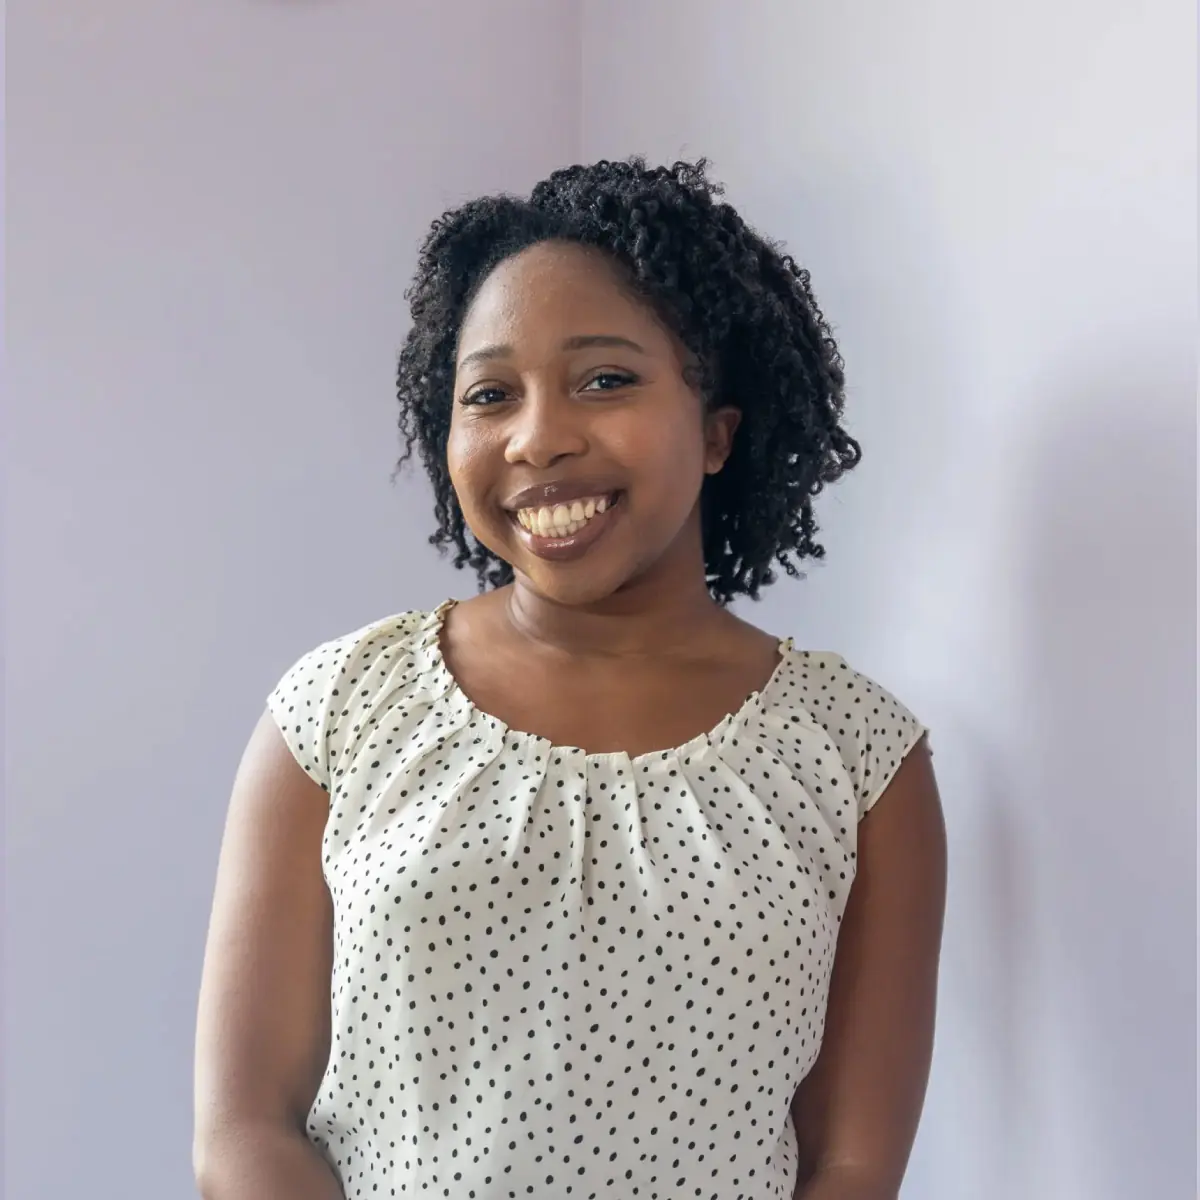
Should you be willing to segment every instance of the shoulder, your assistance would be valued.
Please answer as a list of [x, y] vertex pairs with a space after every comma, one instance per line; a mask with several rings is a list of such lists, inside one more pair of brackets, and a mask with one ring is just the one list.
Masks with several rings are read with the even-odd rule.
[[438, 610], [433, 612], [411, 611], [389, 616], [324, 642], [303, 654], [291, 665], [268, 696], [267, 707], [297, 762], [328, 791], [333, 765], [377, 701], [397, 681], [420, 675], [419, 657], [436, 642]]
[[386, 663], [410, 649], [430, 622], [432, 614], [414, 611], [387, 617], [322, 643], [305, 653], [287, 670], [270, 697], [273, 706], [281, 706], [284, 713], [310, 707], [322, 698], [333, 699], [345, 688], [351, 688], [373, 667]]
[[790, 649], [788, 656], [792, 667], [797, 693], [815, 713], [832, 724], [854, 722], [865, 716], [878, 721], [894, 721], [901, 724], [916, 722], [912, 714], [885, 686], [854, 668], [840, 654], [824, 651], [806, 651]]
[[918, 717], [886, 687], [852, 667], [842, 656], [831, 652], [799, 651], [789, 645], [774, 698], [777, 707], [794, 710], [825, 733], [843, 762], [854, 788], [860, 817], [868, 811], [891, 782], [903, 761], [928, 731]]

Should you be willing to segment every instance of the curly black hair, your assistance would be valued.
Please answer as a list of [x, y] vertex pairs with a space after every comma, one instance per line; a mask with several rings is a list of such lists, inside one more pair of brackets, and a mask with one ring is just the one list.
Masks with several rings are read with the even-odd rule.
[[724, 189], [707, 177], [707, 160], [650, 168], [640, 157], [562, 168], [534, 187], [528, 199], [502, 195], [476, 199], [436, 219], [422, 246], [414, 281], [406, 293], [413, 321], [400, 354], [397, 381], [404, 464], [417, 449], [433, 484], [437, 529], [430, 542], [477, 573], [481, 590], [512, 581], [512, 568], [472, 537], [450, 482], [447, 457], [458, 334], [466, 311], [477, 289], [496, 265], [529, 246], [549, 239], [573, 242], [603, 251], [695, 358], [697, 389], [709, 405], [738, 407], [743, 418], [723, 471], [706, 479], [702, 499], [704, 557], [710, 594], [723, 606], [740, 595], [753, 598], [775, 578], [774, 565], [797, 577], [799, 559], [822, 557], [812, 498], [860, 461], [860, 445], [843, 429], [844, 363], [811, 290], [809, 274], [778, 246], [753, 231], [730, 205], [719, 200]]

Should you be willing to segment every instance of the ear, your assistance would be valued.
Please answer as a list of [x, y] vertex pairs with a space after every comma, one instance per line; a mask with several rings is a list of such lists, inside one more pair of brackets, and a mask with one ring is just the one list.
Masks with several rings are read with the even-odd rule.
[[739, 409], [732, 407], [725, 407], [711, 411], [705, 417], [705, 473], [713, 476], [722, 470], [731, 452], [736, 431], [741, 421], [742, 415]]

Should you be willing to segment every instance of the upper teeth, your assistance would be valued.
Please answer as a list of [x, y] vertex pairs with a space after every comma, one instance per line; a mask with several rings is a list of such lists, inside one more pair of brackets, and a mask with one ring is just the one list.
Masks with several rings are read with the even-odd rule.
[[589, 520], [597, 514], [605, 512], [609, 504], [609, 498], [604, 496], [584, 499], [578, 499], [568, 504], [535, 508], [525, 508], [518, 510], [517, 517], [521, 525], [531, 532], [543, 536], [570, 536], [579, 530]]

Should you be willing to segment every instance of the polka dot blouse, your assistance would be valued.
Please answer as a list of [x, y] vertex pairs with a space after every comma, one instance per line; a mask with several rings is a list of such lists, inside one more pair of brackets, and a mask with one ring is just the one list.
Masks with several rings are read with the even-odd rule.
[[475, 707], [456, 685], [439, 652], [442, 609], [393, 617], [311, 651], [284, 677], [268, 704], [297, 761], [331, 794], [322, 863], [335, 911], [331, 1054], [307, 1128], [340, 1179], [346, 1196], [565, 1200], [791, 1200], [798, 1157], [789, 1104], [819, 1049], [838, 927], [855, 871], [857, 825], [925, 730], [895, 699], [832, 655], [800, 652], [787, 641], [771, 681], [711, 731], [674, 750], [637, 756], [585, 754], [509, 728]]

